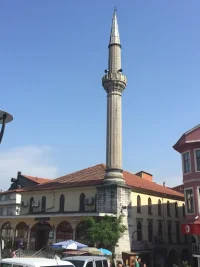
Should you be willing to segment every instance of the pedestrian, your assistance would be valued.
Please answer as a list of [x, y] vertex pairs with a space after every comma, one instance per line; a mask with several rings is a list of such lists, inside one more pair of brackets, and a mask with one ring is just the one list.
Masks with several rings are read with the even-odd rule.
[[117, 263], [117, 267], [123, 267], [123, 265], [121, 261], [118, 261]]
[[13, 258], [17, 257], [16, 252], [17, 251], [13, 251], [11, 255], [12, 259]]
[[140, 267], [142, 267], [143, 263], [142, 265], [141, 258], [139, 256], [137, 260], [138, 262]]

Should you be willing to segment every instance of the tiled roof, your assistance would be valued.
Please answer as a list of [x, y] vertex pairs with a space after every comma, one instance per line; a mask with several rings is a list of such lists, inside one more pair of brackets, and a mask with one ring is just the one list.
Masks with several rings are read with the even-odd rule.
[[42, 184], [53, 180], [46, 178], [41, 178], [25, 175], [23, 174], [22, 176], [37, 183], [38, 184]]
[[[69, 174], [61, 177], [50, 181], [44, 184], [35, 186], [25, 190], [28, 191], [43, 190], [47, 190], [59, 188], [75, 187], [84, 186], [89, 186], [100, 185], [103, 181], [105, 173], [106, 168], [104, 164], [100, 164]], [[153, 193], [159, 193], [165, 195], [183, 198], [183, 194], [180, 193], [171, 189], [158, 184], [154, 182], [148, 181], [134, 174], [130, 173], [126, 171], [123, 171], [125, 181], [127, 185], [133, 188], [149, 191]]]
[[4, 191], [0, 192], [0, 196], [2, 194], [15, 193], [21, 192], [25, 190], [22, 188], [19, 189], [16, 189]]

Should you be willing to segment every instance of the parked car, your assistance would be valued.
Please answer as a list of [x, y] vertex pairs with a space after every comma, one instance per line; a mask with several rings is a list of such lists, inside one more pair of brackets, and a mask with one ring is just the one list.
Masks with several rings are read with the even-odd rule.
[[108, 262], [106, 257], [100, 256], [75, 256], [73, 257], [66, 257], [61, 260], [66, 261], [68, 261], [72, 263], [75, 267], [108, 267]]
[[0, 262], [0, 267], [56, 267], [60, 266], [65, 267], [74, 267], [74, 266], [71, 262], [67, 261], [60, 260], [56, 259], [38, 258], [33, 258], [29, 257], [31, 258], [10, 258], [2, 259]]

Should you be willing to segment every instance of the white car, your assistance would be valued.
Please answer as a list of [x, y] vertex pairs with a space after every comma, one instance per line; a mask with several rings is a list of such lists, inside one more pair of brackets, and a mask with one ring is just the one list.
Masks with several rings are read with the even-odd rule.
[[72, 257], [66, 257], [62, 259], [62, 260], [70, 262], [76, 267], [108, 267], [108, 262], [106, 257], [102, 256], [76, 256]]
[[58, 259], [37, 258], [33, 258], [29, 257], [31, 258], [10, 258], [2, 259], [0, 262], [0, 267], [56, 267], [60, 266], [65, 267], [74, 267], [74, 266], [71, 262], [67, 261], [63, 261]]

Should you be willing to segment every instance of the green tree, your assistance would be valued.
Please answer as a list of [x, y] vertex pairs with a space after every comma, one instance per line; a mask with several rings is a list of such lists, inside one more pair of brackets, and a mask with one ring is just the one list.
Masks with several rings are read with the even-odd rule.
[[117, 245], [118, 241], [123, 235], [126, 230], [127, 230], [126, 226], [124, 226], [122, 220], [122, 216], [116, 217], [109, 216], [105, 215], [107, 216], [95, 218], [93, 217], [89, 217], [85, 219], [82, 225], [82, 229], [85, 233], [84, 240], [86, 243], [96, 247], [99, 247], [110, 248], [112, 251], [116, 245]]

